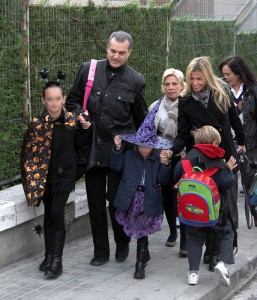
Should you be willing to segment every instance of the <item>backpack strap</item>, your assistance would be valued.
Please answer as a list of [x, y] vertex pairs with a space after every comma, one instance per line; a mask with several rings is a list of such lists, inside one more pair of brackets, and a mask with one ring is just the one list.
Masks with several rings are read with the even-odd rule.
[[[182, 166], [185, 172], [189, 174], [194, 172], [194, 168], [193, 168], [191, 163], [190, 160], [183, 160], [182, 158]], [[208, 169], [201, 171], [206, 175], [210, 177], [216, 173], [219, 169], [220, 168], [216, 167], [213, 169], [214, 170]]]
[[189, 174], [193, 172], [193, 168], [191, 164], [190, 160], [183, 160], [182, 158], [182, 166], [184, 170], [184, 172]]

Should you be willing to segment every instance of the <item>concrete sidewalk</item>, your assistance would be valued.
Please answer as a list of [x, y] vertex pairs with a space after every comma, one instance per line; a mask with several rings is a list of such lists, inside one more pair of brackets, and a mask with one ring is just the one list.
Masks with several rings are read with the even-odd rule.
[[[227, 288], [220, 285], [215, 274], [208, 271], [207, 266], [201, 263], [200, 270], [200, 283], [196, 286], [188, 286], [187, 281], [188, 263], [187, 258], [178, 257], [179, 245], [179, 240], [174, 248], [168, 248], [164, 244], [168, 235], [168, 227], [165, 220], [163, 224], [161, 230], [149, 237], [149, 248], [151, 255], [151, 259], [146, 268], [146, 279], [137, 281], [133, 277], [136, 258], [136, 241], [132, 240], [130, 247], [130, 255], [124, 263], [117, 263], [114, 258], [115, 247], [110, 229], [111, 254], [109, 263], [101, 267], [92, 267], [89, 263], [93, 255], [92, 239], [90, 235], [65, 245], [63, 261], [64, 271], [61, 277], [55, 280], [46, 279], [42, 272], [38, 271], [38, 267], [42, 260], [43, 253], [30, 259], [21, 261], [2, 269], [0, 276], [0, 299], [39, 299], [43, 300], [50, 299], [62, 300], [69, 299], [75, 300], [106, 299], [128, 299], [132, 300], [183, 299], [227, 299], [251, 279], [257, 270], [257, 228], [247, 229], [244, 213], [244, 198], [240, 195], [238, 201], [240, 225], [238, 236], [239, 251], [236, 255], [236, 264], [229, 266], [231, 277], [231, 287]], [[31, 238], [40, 238], [32, 235]]]

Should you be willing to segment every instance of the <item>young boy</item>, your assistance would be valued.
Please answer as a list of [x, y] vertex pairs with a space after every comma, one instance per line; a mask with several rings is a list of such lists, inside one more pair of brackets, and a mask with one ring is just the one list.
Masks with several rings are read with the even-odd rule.
[[[189, 267], [188, 280], [188, 285], [196, 285], [199, 281], [199, 267], [202, 254], [202, 247], [205, 243], [208, 231], [209, 231], [215, 241], [217, 248], [222, 237], [222, 229], [224, 225], [224, 216], [226, 221], [226, 217], [222, 212], [223, 208], [222, 199], [225, 190], [228, 189], [235, 184], [235, 179], [232, 170], [237, 166], [236, 161], [232, 156], [227, 163], [222, 159], [225, 153], [223, 149], [218, 147], [221, 141], [221, 138], [218, 131], [213, 126], [203, 126], [203, 127], [192, 132], [195, 140], [195, 144], [192, 150], [188, 152], [186, 156], [181, 160], [189, 160], [193, 167], [198, 167], [202, 170], [213, 170], [215, 167], [219, 169], [215, 174], [211, 176], [218, 188], [220, 193], [221, 203], [219, 219], [216, 226], [210, 227], [195, 227], [190, 225], [186, 225], [186, 239], [187, 243]], [[214, 269], [215, 273], [219, 276], [220, 283], [225, 286], [229, 286], [230, 282], [228, 270], [223, 262], [221, 260]], [[175, 168], [173, 176], [176, 183], [180, 179], [185, 172], [182, 166], [182, 162], [180, 161]]]

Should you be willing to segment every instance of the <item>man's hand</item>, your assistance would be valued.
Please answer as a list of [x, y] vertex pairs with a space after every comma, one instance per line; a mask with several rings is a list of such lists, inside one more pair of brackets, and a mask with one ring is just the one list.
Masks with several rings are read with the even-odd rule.
[[91, 126], [91, 122], [86, 120], [85, 115], [86, 117], [89, 116], [87, 109], [83, 114], [81, 113], [78, 117], [78, 121], [80, 122], [81, 126], [83, 129], [87, 129]]

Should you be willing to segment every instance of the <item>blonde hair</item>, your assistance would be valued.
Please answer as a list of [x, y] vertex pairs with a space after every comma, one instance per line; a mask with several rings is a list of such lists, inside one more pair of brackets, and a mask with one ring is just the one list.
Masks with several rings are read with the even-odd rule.
[[193, 130], [192, 132], [196, 144], [212, 144], [219, 145], [221, 142], [221, 137], [218, 131], [213, 127], [209, 125], [207, 125], [197, 129]]
[[201, 74], [205, 78], [207, 82], [207, 87], [211, 90], [213, 97], [215, 103], [222, 112], [227, 112], [230, 105], [230, 100], [228, 94], [226, 93], [227, 87], [225, 82], [214, 75], [210, 61], [208, 57], [197, 57], [192, 60], [189, 64], [186, 71], [186, 88], [182, 91], [182, 96], [192, 93], [192, 88], [190, 84], [190, 80], [192, 72], [197, 72]]
[[167, 78], [165, 77], [171, 76], [175, 76], [180, 84], [182, 88], [182, 90], [185, 88], [184, 75], [180, 70], [172, 68], [168, 69], [166, 69], [163, 74], [162, 77], [162, 82], [161, 89], [163, 93], [164, 91], [164, 87], [163, 89], [165, 79]]

